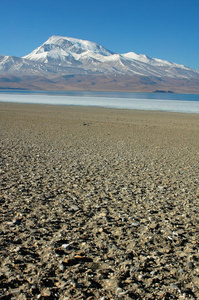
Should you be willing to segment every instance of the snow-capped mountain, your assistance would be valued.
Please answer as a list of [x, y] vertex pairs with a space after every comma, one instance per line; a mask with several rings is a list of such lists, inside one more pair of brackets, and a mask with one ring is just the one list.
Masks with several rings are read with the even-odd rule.
[[144, 77], [153, 78], [153, 82], [159, 82], [166, 78], [169, 80], [173, 79], [178, 80], [199, 80], [199, 71], [178, 64], [155, 58], [149, 57], [143, 54], [137, 54], [133, 52], [122, 54], [115, 53], [98, 44], [89, 41], [73, 38], [57, 36], [52, 36], [40, 46], [27, 55], [22, 58], [7, 56], [0, 56], [0, 75], [11, 75], [23, 77], [34, 76], [42, 76], [49, 79], [67, 76], [87, 75], [112, 76], [129, 76], [134, 79], [139, 77], [143, 80]]
[[57, 36], [53, 36], [46, 41], [46, 42], [29, 54], [23, 57], [26, 59], [39, 62], [56, 65], [57, 66], [72, 67], [70, 66], [83, 69], [90, 73], [96, 73], [121, 74], [151, 76], [166, 76], [173, 77], [190, 78], [191, 76], [195, 76], [199, 78], [199, 71], [196, 71], [179, 64], [171, 63], [167, 61], [159, 59], [147, 57], [146, 55], [139, 55], [133, 52], [122, 54], [117, 54], [104, 48], [103, 46], [92, 42], [79, 39]]

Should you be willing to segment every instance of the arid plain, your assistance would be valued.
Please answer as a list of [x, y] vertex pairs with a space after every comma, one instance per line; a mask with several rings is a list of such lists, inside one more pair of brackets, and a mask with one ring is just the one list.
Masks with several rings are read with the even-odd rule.
[[199, 267], [198, 263], [199, 227], [198, 203], [199, 199], [199, 114], [188, 114], [79, 107], [0, 103], [0, 115], [1, 155], [0, 165], [1, 183], [1, 233], [0, 238], [1, 246], [0, 299], [182, 299], [199, 299]]

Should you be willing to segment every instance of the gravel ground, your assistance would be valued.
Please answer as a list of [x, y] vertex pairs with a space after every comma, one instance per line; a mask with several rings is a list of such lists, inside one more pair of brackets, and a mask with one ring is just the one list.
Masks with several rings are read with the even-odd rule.
[[75, 107], [11, 104], [0, 103], [0, 133], [1, 137], [0, 152], [1, 157], [0, 164], [1, 187], [0, 202], [0, 219], [1, 223], [0, 242], [1, 267], [0, 274], [0, 299], [101, 299], [199, 299], [199, 216], [198, 212], [199, 190], [199, 118], [197, 114], [185, 114]]

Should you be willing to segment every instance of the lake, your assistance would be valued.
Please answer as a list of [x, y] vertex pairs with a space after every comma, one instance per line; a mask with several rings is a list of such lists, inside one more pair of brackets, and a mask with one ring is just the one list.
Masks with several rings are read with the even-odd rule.
[[140, 93], [106, 92], [78, 92], [66, 91], [62, 92], [42, 91], [0, 91], [0, 102], [23, 103], [58, 105], [90, 106], [99, 107], [123, 109], [146, 110], [191, 113], [199, 113], [199, 94], [185, 94], [163, 93]]

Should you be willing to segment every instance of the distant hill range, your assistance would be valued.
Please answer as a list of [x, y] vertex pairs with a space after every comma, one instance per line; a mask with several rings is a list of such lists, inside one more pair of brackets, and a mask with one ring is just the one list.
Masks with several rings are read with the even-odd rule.
[[115, 53], [106, 49], [100, 45], [89, 41], [72, 38], [57, 36], [52, 36], [47, 41], [27, 55], [21, 58], [13, 56], [6, 56], [0, 55], [0, 89], [54, 90], [73, 90], [106, 91], [157, 92], [199, 93], [199, 71], [178, 64], [155, 58], [151, 58], [145, 55], [139, 55], [133, 52], [122, 54]]

